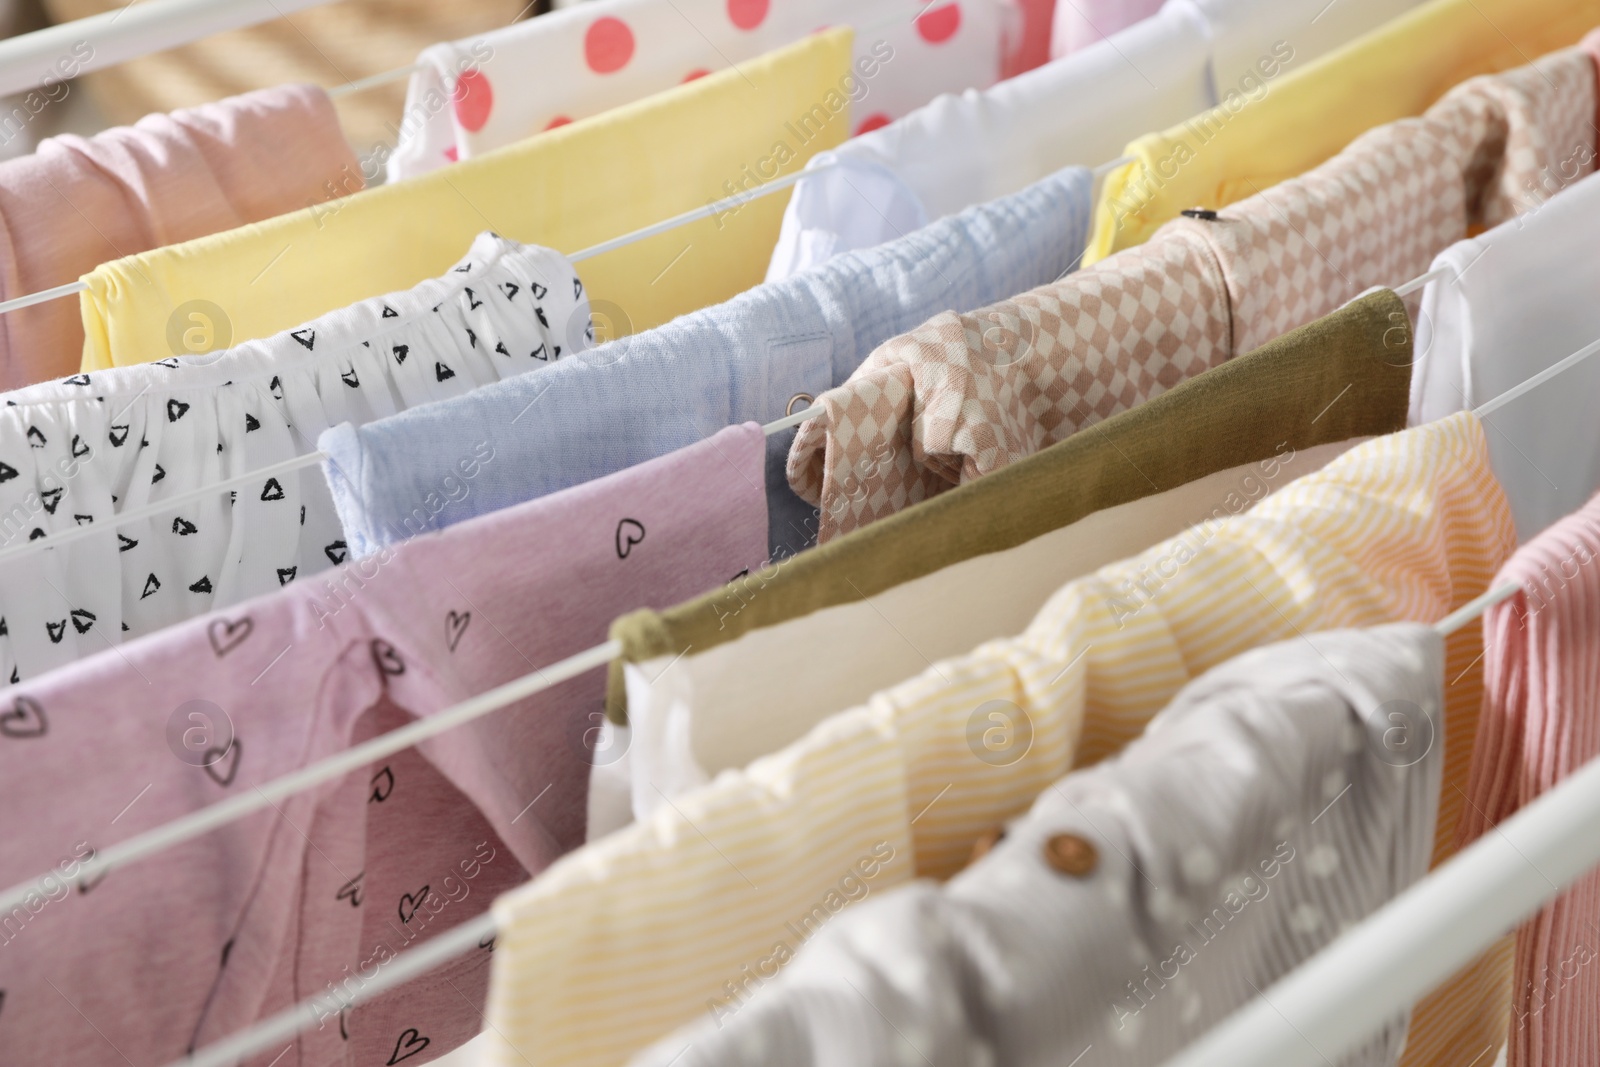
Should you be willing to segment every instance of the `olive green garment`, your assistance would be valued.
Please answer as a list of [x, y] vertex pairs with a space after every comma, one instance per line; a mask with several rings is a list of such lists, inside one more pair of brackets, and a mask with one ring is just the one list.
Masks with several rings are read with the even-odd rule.
[[[614, 621], [611, 631], [629, 662], [702, 651], [751, 630], [866, 597], [980, 554], [1006, 550], [1107, 508], [1171, 489], [1216, 472], [1316, 445], [1403, 430], [1407, 415], [1413, 347], [1409, 318], [1398, 296], [1380, 289], [1250, 352], [1177, 385], [1149, 402], [1098, 423], [1023, 460], [664, 612], [639, 610]], [[627, 721], [620, 661], [612, 664], [606, 711], [613, 721]]]

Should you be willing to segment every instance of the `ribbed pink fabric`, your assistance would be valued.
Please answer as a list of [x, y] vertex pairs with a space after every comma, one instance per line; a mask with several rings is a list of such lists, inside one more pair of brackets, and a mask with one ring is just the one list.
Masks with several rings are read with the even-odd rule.
[[[1458, 830], [1465, 845], [1600, 754], [1600, 498], [1599, 494], [1581, 509], [1525, 545], [1502, 569], [1493, 586], [1516, 582], [1522, 591], [1485, 614], [1484, 701], [1468, 790], [1469, 802]], [[1600, 1060], [1600, 874], [1592, 871], [1530, 920], [1517, 933], [1508, 1067], [1589, 1067]]]
[[1050, 53], [1056, 0], [1013, 0], [1015, 16], [1004, 34], [1001, 77], [1010, 78], [1039, 66], [1053, 58]]
[[[1600, 28], [1596, 28], [1586, 35], [1579, 43], [1578, 47], [1589, 53], [1595, 60], [1600, 68]], [[1597, 114], [1597, 129], [1600, 129], [1600, 114]]]
[[[34, 154], [0, 163], [0, 301], [74, 281], [103, 262], [233, 228], [354, 192], [362, 187], [361, 173], [325, 91], [310, 85], [289, 85], [250, 93], [190, 109], [145, 117], [133, 126], [110, 129], [89, 138], [68, 134], [43, 141]], [[77, 298], [53, 300], [0, 316], [0, 388], [9, 389], [77, 373], [85, 340]]]

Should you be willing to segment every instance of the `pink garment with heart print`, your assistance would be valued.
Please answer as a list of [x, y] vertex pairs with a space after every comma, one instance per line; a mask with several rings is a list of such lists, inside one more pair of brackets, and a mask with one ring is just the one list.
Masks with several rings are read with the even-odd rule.
[[[0, 163], [0, 300], [27, 295], [75, 280], [106, 261], [237, 227], [361, 190], [362, 174], [325, 91], [310, 85], [288, 85], [253, 92], [84, 137], [67, 134], [42, 141], [33, 154]], [[85, 339], [77, 299], [51, 300], [0, 316], [0, 388], [9, 390], [77, 372]]]
[[1595, 169], [1596, 60], [1583, 48], [1568, 48], [1512, 71], [1468, 80], [1422, 115], [1375, 128], [1315, 170], [1249, 196], [1208, 217], [1175, 219], [1142, 246], [1129, 248], [1049, 285], [969, 314], [943, 313], [875, 350], [845, 383], [815, 398], [825, 414], [801, 425], [788, 455], [787, 475], [798, 496], [820, 507], [819, 542], [830, 539], [999, 468], [1157, 395], [1173, 385], [1328, 313], [1371, 287], [1399, 285], [1427, 271], [1434, 257], [1477, 225], [1498, 223], [1538, 204], [1529, 190], [1575, 181]]
[[[56, 868], [64, 877], [0, 919], [0, 1064], [164, 1064], [336, 983], [352, 991], [403, 949], [483, 913], [496, 895], [584, 841], [588, 780], [604, 691], [604, 669], [590, 672], [230, 825], [85, 884], [75, 876], [82, 857], [196, 809], [228, 799], [358, 742], [449, 706], [601, 643], [614, 616], [640, 606], [667, 607], [761, 564], [767, 545], [763, 432], [749, 423], [634, 468], [430, 534], [214, 615], [189, 621], [0, 692], [0, 810], [30, 813], [0, 834], [0, 884], [8, 886]], [[492, 941], [478, 950], [249, 1060], [258, 1067], [425, 1063], [480, 1031]], [[495, 457], [489, 449], [464, 457], [440, 497], [469, 493]]]
[[[1484, 613], [1484, 699], [1465, 808], [1459, 833], [1463, 847], [1600, 755], [1600, 504], [1600, 495], [1526, 544], [1501, 570], [1490, 588], [1514, 582], [1521, 591]], [[1562, 1067], [1600, 1062], [1600, 971], [1594, 966], [1600, 951], [1600, 872], [1590, 872], [1521, 926], [1517, 932], [1508, 1067]]]

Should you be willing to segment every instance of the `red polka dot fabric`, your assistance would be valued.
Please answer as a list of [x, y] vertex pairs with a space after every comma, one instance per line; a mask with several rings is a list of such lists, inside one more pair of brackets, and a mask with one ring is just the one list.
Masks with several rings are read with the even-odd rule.
[[457, 79], [452, 97], [453, 108], [456, 120], [464, 128], [470, 131], [482, 130], [493, 108], [493, 93], [488, 79], [478, 71], [468, 70]]
[[874, 112], [859, 121], [855, 128], [854, 133], [858, 136], [889, 125], [892, 120], [890, 116], [882, 112]]
[[733, 25], [742, 30], [752, 30], [761, 25], [769, 13], [770, 7], [768, 0], [727, 0], [727, 14]]
[[634, 35], [627, 22], [610, 16], [602, 16], [589, 23], [584, 35], [583, 52], [584, 63], [590, 72], [601, 75], [612, 74], [624, 68], [633, 57], [635, 46]]
[[998, 80], [1008, 51], [1015, 51], [1018, 20], [1009, 17], [1011, 0], [712, 0], [599, 0], [516, 24], [488, 35], [426, 49], [409, 88], [400, 144], [389, 160], [390, 180], [417, 175], [718, 72], [830, 26], [856, 27], [854, 71], [837, 92], [849, 101], [853, 132], [882, 128], [940, 94], [990, 86]]
[[922, 40], [930, 44], [941, 44], [949, 40], [958, 32], [961, 22], [961, 4], [953, 2], [930, 8], [913, 21], [918, 35]]

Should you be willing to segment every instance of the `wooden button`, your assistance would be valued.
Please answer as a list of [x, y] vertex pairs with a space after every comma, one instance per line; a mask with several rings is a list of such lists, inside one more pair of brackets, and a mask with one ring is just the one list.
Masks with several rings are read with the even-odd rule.
[[989, 853], [1005, 836], [1005, 831], [1003, 827], [994, 827], [982, 834], [973, 844], [967, 865], [976, 863]]
[[1064, 833], [1051, 836], [1044, 844], [1043, 852], [1045, 861], [1059, 873], [1077, 877], [1086, 876], [1094, 870], [1098, 857], [1096, 848], [1087, 840], [1075, 834]]

